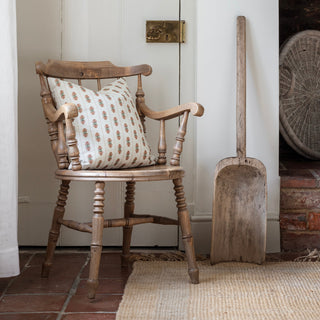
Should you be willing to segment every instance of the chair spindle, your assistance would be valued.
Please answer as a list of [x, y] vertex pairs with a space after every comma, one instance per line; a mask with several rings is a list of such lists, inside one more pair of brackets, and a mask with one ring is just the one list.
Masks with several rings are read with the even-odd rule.
[[101, 78], [97, 79], [97, 86], [99, 92], [101, 89], [101, 79], [99, 79]]
[[141, 111], [139, 106], [141, 105], [139, 104], [144, 104], [145, 100], [144, 96], [145, 96], [144, 92], [142, 88], [142, 79], [141, 74], [138, 74], [138, 83], [136, 95], [136, 107], [143, 127], [143, 131], [146, 132], [145, 121], [145, 116]]
[[58, 158], [58, 165], [59, 169], [67, 169], [69, 165], [69, 162], [67, 157], [68, 153], [68, 149], [67, 149], [64, 131], [64, 125], [62, 121], [59, 121], [58, 124], [58, 139], [59, 139], [57, 151]]
[[159, 138], [158, 151], [159, 155], [157, 163], [161, 165], [165, 165], [166, 163], [166, 149], [167, 149], [165, 133], [165, 120], [160, 120], [160, 131]]
[[189, 111], [185, 111], [183, 115], [183, 116], [179, 129], [176, 139], [176, 143], [174, 147], [173, 154], [170, 163], [173, 166], [179, 166], [180, 164], [180, 156], [182, 152], [183, 148], [184, 137], [186, 133]]
[[68, 148], [68, 152], [70, 160], [71, 160], [72, 170], [76, 171], [77, 170], [81, 170], [81, 165], [79, 159], [79, 150], [77, 146], [77, 143], [75, 129], [73, 125], [73, 119], [67, 119], [65, 120], [66, 128], [66, 135]]

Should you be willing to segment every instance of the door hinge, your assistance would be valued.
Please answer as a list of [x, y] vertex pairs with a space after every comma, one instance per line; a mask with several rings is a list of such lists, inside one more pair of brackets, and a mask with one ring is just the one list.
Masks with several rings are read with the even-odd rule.
[[163, 21], [146, 21], [146, 42], [153, 43], [185, 43], [185, 20], [177, 21], [165, 20]]

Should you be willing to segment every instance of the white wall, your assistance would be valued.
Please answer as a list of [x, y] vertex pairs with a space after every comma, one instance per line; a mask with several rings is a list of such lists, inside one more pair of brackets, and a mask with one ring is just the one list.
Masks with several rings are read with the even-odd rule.
[[[279, 251], [279, 225], [278, 221], [279, 211], [278, 138], [279, 127], [278, 118], [278, 0], [240, 0], [236, 1], [226, 0], [198, 0], [197, 7], [197, 100], [205, 106], [206, 110], [205, 116], [197, 127], [196, 144], [197, 148], [196, 153], [197, 164], [196, 169], [195, 198], [195, 212], [193, 217], [194, 221], [206, 220], [211, 215], [213, 182], [214, 169], [218, 161], [224, 158], [236, 155], [236, 120], [235, 116], [236, 62], [236, 16], [245, 15], [247, 19], [247, 156], [259, 159], [263, 162], [267, 170], [268, 196], [268, 228], [267, 251]], [[209, 228], [200, 222], [194, 222], [194, 228], [198, 234], [200, 229]]]
[[51, 222], [48, 213], [50, 207], [50, 216], [56, 202], [58, 183], [54, 178], [53, 171], [55, 167], [55, 163], [48, 140], [47, 127], [41, 108], [39, 85], [39, 80], [35, 72], [35, 62], [40, 60], [45, 61], [50, 57], [60, 59], [60, 4], [50, 0], [17, 0], [17, 33], [18, 55], [18, 113], [19, 169], [19, 197], [24, 197], [19, 202], [19, 223], [18, 234], [19, 244], [32, 245], [45, 245]]

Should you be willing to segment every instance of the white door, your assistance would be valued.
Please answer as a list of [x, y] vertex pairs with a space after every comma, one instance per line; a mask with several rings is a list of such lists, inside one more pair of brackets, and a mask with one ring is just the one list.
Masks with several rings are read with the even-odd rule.
[[[42, 114], [39, 93], [39, 84], [33, 70], [34, 62], [38, 60], [46, 61], [48, 58], [70, 60], [109, 60], [118, 65], [133, 65], [147, 63], [153, 67], [153, 75], [143, 79], [143, 87], [146, 94], [146, 103], [155, 110], [162, 110], [193, 99], [193, 70], [192, 24], [193, 6], [192, 0], [88, 0], [84, 1], [72, 0], [60, 0], [59, 4], [49, 0], [17, 0], [19, 61], [19, 145], [20, 161], [19, 176], [20, 180], [19, 241], [21, 245], [46, 245], [48, 231], [56, 197], [58, 184], [52, 177], [55, 166], [49, 145], [45, 122]], [[176, 211], [172, 181], [159, 182], [137, 183], [136, 192], [136, 213], [161, 215], [176, 218]], [[145, 43], [145, 20], [179, 20], [179, 16], [187, 20], [187, 44], [171, 44]], [[132, 244], [138, 246], [176, 246], [178, 242], [178, 231], [177, 226], [144, 225], [134, 227]], [[73, 182], [65, 215], [69, 219], [91, 221], [93, 184]], [[106, 188], [105, 217], [122, 217], [125, 183], [107, 183]], [[62, 228], [60, 244], [65, 246], [86, 245], [90, 244], [90, 235]], [[116, 246], [122, 243], [122, 228], [111, 228], [104, 231], [104, 245]], [[147, 137], [156, 154], [159, 127], [157, 122], [147, 121]], [[188, 141], [185, 146], [183, 165], [192, 172], [193, 161], [192, 152], [192, 121]], [[168, 156], [170, 156], [178, 125], [178, 120], [170, 120], [166, 128], [168, 149]], [[186, 196], [192, 201], [192, 177], [186, 176]], [[131, 91], [135, 92], [136, 82], [130, 81]]]

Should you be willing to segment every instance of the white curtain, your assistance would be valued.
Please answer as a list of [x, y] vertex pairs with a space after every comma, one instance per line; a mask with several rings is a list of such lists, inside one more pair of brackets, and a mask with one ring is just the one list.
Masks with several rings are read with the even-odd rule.
[[19, 274], [19, 262], [17, 236], [17, 175], [18, 171], [17, 160], [18, 153], [17, 144], [17, 67], [16, 6], [14, 0], [0, 0], [0, 105], [0, 205], [0, 278], [14, 276]]

